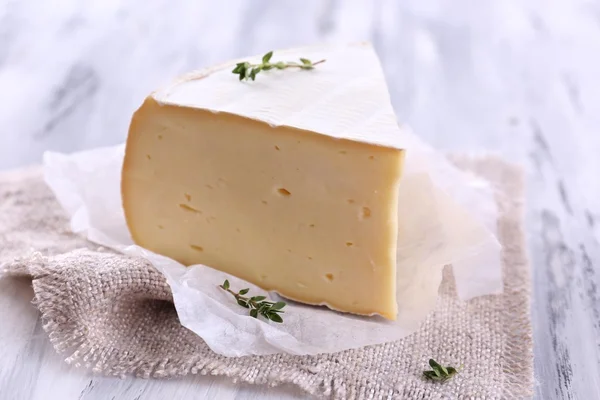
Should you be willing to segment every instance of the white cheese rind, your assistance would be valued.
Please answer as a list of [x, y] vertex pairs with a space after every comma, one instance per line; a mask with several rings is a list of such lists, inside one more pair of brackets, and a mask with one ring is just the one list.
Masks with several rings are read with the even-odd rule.
[[[400, 149], [404, 148], [403, 138], [392, 107], [383, 72], [374, 49], [368, 42], [350, 45], [317, 46], [275, 51], [271, 61], [298, 61], [300, 57], [307, 58], [313, 61], [327, 60], [312, 70], [289, 69], [260, 72], [255, 81], [239, 81], [231, 71], [237, 60], [215, 67], [191, 73], [160, 90], [152, 94], [159, 103], [210, 110], [216, 112], [227, 112], [268, 123], [275, 126], [287, 126], [315, 132], [325, 135]], [[253, 63], [260, 63], [260, 55], [241, 59]]]

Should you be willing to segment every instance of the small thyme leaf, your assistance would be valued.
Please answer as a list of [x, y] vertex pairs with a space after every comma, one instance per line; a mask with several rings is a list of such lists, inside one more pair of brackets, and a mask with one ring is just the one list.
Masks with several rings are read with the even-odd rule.
[[267, 64], [270, 60], [273, 54], [273, 51], [270, 51], [263, 56], [262, 60], [263, 64]]
[[439, 377], [447, 375], [448, 373], [446, 369], [434, 360], [433, 359], [429, 359], [429, 364], [433, 370], [436, 374]]
[[269, 319], [274, 322], [281, 323], [283, 322], [283, 320], [280, 315], [279, 315], [275, 313], [272, 313], [268, 315], [268, 317]]
[[238, 73], [244, 69], [244, 63], [240, 63], [236, 64], [236, 66], [233, 71], [234, 73]]
[[449, 366], [445, 367], [438, 363], [434, 360], [430, 358], [429, 364], [432, 369], [433, 370], [423, 371], [423, 377], [427, 380], [439, 382], [445, 382], [455, 376], [459, 372], [456, 368]]
[[238, 75], [239, 80], [255, 80], [257, 74], [263, 71], [267, 71], [273, 69], [299, 68], [305, 70], [314, 69], [314, 66], [326, 61], [322, 60], [313, 63], [311, 60], [304, 58], [300, 58], [300, 63], [292, 61], [286, 62], [281, 61], [274, 63], [270, 62], [273, 55], [273, 51], [270, 51], [263, 56], [260, 64], [251, 64], [248, 62], [238, 62], [231, 72]]
[[243, 289], [236, 293], [230, 289], [230, 285], [228, 280], [225, 280], [223, 284], [218, 286], [222, 289], [231, 294], [239, 305], [245, 308], [250, 309], [249, 314], [251, 317], [258, 318], [259, 314], [265, 318], [274, 322], [280, 323], [284, 322], [279, 313], [285, 313], [281, 310], [285, 307], [286, 303], [281, 301], [274, 303], [266, 300], [267, 296], [253, 296], [249, 298], [243, 296], [249, 292], [249, 288]]
[[262, 313], [267, 311], [271, 306], [268, 302], [263, 302], [257, 307], [258, 311]]
[[426, 379], [433, 380], [438, 380], [439, 378], [434, 371], [424, 371], [423, 373], [426, 378]]

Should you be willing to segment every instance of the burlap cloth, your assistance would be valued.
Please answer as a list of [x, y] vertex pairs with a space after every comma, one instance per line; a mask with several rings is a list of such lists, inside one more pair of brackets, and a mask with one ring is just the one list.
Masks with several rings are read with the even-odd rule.
[[[437, 305], [419, 331], [400, 341], [332, 354], [313, 356], [272, 355], [229, 358], [214, 354], [199, 337], [180, 325], [165, 278], [144, 260], [123, 256], [101, 248], [71, 233], [66, 218], [50, 191], [43, 182], [39, 168], [0, 174], [0, 267], [6, 275], [31, 275], [35, 296], [33, 302], [40, 310], [44, 328], [56, 350], [66, 356], [66, 362], [91, 369], [97, 373], [121, 376], [132, 374], [144, 377], [168, 377], [196, 374], [223, 375], [242, 382], [276, 385], [290, 383], [316, 396], [350, 399], [459, 399], [466, 398], [489, 399], [532, 397], [533, 378], [532, 333], [529, 314], [530, 298], [530, 278], [523, 231], [522, 177], [519, 170], [496, 159], [456, 160], [460, 166], [486, 178], [500, 189], [498, 231], [503, 247], [504, 294], [479, 298], [464, 303], [457, 300], [450, 267], [446, 268]], [[463, 368], [457, 377], [443, 384], [424, 381], [421, 375], [429, 358]]]

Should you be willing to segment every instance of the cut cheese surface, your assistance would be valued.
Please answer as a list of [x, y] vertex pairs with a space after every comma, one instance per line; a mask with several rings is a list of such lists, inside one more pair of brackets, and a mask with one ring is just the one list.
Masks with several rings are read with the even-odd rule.
[[[404, 153], [393, 136], [399, 132], [375, 54], [369, 46], [342, 46], [333, 50], [327, 48], [320, 50], [328, 65], [339, 69], [340, 80], [329, 70], [262, 72], [255, 82], [239, 82], [229, 66], [198, 73], [193, 80], [184, 79], [148, 97], [133, 116], [127, 141], [122, 177], [123, 205], [128, 226], [135, 243], [187, 265], [202, 264], [218, 269], [299, 302], [326, 306], [339, 311], [396, 319], [396, 255], [398, 227], [398, 191]], [[370, 66], [370, 86], [360, 82], [364, 72], [346, 65], [350, 61]], [[300, 49], [295, 57], [307, 57], [316, 60], [317, 56]], [[285, 61], [293, 54], [285, 53]]]

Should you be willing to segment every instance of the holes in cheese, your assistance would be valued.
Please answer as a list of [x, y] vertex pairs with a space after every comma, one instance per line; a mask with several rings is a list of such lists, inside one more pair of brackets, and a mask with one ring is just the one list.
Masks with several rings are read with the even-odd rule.
[[347, 247], [351, 247], [355, 244], [352, 242], [348, 242], [350, 241], [346, 242], [346, 245]]
[[198, 214], [202, 214], [202, 211], [192, 207], [187, 204], [182, 203], [178, 205], [180, 206], [179, 207], [187, 212], [190, 212]]
[[204, 250], [205, 249], [201, 246], [192, 244], [191, 246], [190, 244], [190, 248], [191, 248], [196, 251], [203, 252]]
[[281, 196], [287, 197], [291, 195], [291, 192], [284, 188], [278, 188], [277, 191]]
[[362, 219], [366, 219], [371, 217], [371, 209], [368, 207], [363, 207], [360, 214], [361, 218]]

